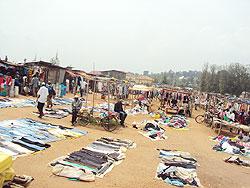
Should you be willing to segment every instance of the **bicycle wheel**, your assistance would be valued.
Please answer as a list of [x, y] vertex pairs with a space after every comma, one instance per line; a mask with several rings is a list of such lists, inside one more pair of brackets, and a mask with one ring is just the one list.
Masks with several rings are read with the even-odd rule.
[[195, 121], [199, 124], [203, 123], [204, 121], [204, 115], [198, 115], [197, 117], [196, 115]]
[[79, 119], [78, 121], [81, 126], [85, 126], [89, 124], [90, 122], [90, 118], [88, 116], [84, 116], [80, 118]]
[[111, 132], [113, 131], [117, 128], [118, 124], [118, 120], [116, 118], [112, 117], [111, 118], [109, 117], [105, 117], [101, 119], [101, 124], [105, 130]]

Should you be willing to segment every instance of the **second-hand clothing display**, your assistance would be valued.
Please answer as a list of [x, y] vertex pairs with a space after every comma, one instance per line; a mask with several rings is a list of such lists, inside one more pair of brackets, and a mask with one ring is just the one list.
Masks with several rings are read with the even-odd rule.
[[189, 152], [185, 152], [174, 150], [166, 150], [163, 149], [159, 150], [159, 157], [162, 159], [157, 168], [156, 177], [158, 179], [160, 179], [164, 181], [164, 182], [175, 186], [182, 187], [186, 185], [200, 187], [202, 186], [199, 179], [198, 178], [197, 174], [196, 169], [198, 165], [197, 160], [192, 157]]
[[[0, 98], [0, 109], [3, 108], [7, 108], [11, 107], [15, 108], [28, 107], [32, 107], [36, 106], [36, 101], [33, 99], [16, 99], [4, 98]], [[54, 98], [53, 100], [52, 98], [53, 105], [71, 105], [72, 101], [73, 101], [72, 99], [62, 98]]]
[[182, 129], [187, 128], [188, 124], [188, 121], [185, 116], [178, 115], [174, 115], [168, 118], [162, 119], [159, 122], [160, 124], [171, 127], [178, 129]]
[[50, 165], [53, 167], [52, 172], [55, 175], [77, 180], [82, 181], [94, 181], [96, 177], [102, 178], [107, 173], [111, 171], [114, 166], [119, 164], [126, 157], [125, 153], [127, 149], [136, 147], [135, 143], [129, 140], [116, 139], [112, 138], [103, 137], [98, 139], [86, 147], [79, 150], [71, 153], [65, 156], [60, 157], [51, 162]]
[[231, 156], [231, 157], [226, 158], [224, 161], [228, 163], [236, 164], [237, 165], [246, 167], [250, 167], [250, 161], [249, 160], [245, 160], [238, 158], [240, 157], [235, 156]]
[[234, 155], [240, 155], [248, 157], [250, 156], [250, 142], [244, 142], [240, 140], [235, 138], [231, 138], [223, 136], [218, 136], [213, 139], [218, 142], [213, 148], [213, 150], [218, 151], [224, 152], [227, 153]]
[[[67, 109], [54, 109], [46, 108], [44, 111], [44, 117], [54, 118], [59, 119], [61, 119], [68, 116], [70, 113], [71, 112]], [[39, 115], [37, 112], [34, 112], [34, 114]]]
[[68, 138], [79, 137], [87, 134], [87, 132], [76, 129], [68, 128], [62, 126], [50, 124], [32, 120], [33, 119], [19, 119], [15, 120], [6, 120], [0, 122], [0, 152], [2, 152], [16, 157], [21, 155], [28, 154], [46, 149], [51, 146], [48, 143]]
[[138, 131], [139, 133], [153, 141], [159, 140], [163, 140], [167, 138], [165, 134], [164, 135], [165, 131], [165, 130], [159, 126], [157, 122], [153, 121], [145, 121], [141, 123], [140, 126], [144, 126], [143, 127], [142, 131]]

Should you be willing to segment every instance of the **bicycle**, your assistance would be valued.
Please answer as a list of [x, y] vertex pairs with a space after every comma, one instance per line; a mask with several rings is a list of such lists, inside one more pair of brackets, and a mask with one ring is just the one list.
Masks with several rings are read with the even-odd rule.
[[86, 111], [87, 110], [78, 113], [78, 123], [83, 126], [87, 126], [89, 124], [101, 125], [105, 130], [111, 132], [115, 130], [118, 126], [119, 122], [118, 121], [118, 117], [117, 113], [112, 112], [108, 112], [107, 110], [103, 109], [104, 110], [107, 112], [103, 112], [98, 116], [94, 116], [94, 113], [92, 109], [90, 112]]
[[203, 122], [207, 125], [211, 126], [213, 122], [213, 116], [211, 112], [206, 112], [202, 115], [199, 115], [195, 117], [195, 121], [199, 124], [202, 124]]

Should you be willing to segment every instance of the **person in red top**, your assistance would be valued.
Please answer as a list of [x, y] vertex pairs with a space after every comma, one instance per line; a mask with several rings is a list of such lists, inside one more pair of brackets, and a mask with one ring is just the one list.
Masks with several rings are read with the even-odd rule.
[[13, 81], [13, 80], [9, 73], [7, 73], [6, 80], [7, 94], [9, 97], [10, 95], [11, 86]]
[[0, 73], [0, 91], [1, 93], [4, 89], [4, 79], [3, 74]]

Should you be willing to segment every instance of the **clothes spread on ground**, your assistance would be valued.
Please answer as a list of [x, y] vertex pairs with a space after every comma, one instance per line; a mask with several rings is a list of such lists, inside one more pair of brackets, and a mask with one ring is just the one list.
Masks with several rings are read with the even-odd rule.
[[163, 120], [167, 119], [167, 114], [162, 110], [158, 110], [155, 112], [151, 112], [150, 115], [152, 118], [157, 119], [163, 119]]
[[0, 98], [0, 108], [4, 108], [13, 107], [17, 108], [20, 107], [34, 107], [36, 103], [35, 100], [31, 99], [14, 99], [4, 98]]
[[240, 155], [248, 157], [250, 157], [250, 142], [245, 142], [241, 141], [237, 138], [231, 138], [224, 136], [218, 136], [213, 139], [214, 140], [218, 142], [213, 148], [213, 150], [220, 151], [231, 154], [236, 155]]
[[159, 157], [161, 158], [161, 162], [159, 164], [157, 168], [156, 178], [159, 179], [163, 180], [164, 182], [175, 186], [182, 187], [186, 185], [189, 185], [198, 187], [202, 186], [197, 176], [197, 174], [196, 169], [198, 165], [196, 159], [195, 159], [187, 152], [178, 151], [174, 150], [160, 150]]
[[245, 160], [238, 158], [240, 157], [235, 156], [231, 156], [231, 157], [225, 159], [224, 161], [228, 163], [231, 163], [246, 167], [250, 167], [250, 161], [249, 160]]
[[136, 106], [130, 109], [126, 109], [125, 112], [129, 115], [133, 115], [144, 114], [148, 114], [149, 113], [147, 109], [147, 106], [141, 106], [137, 104]]
[[5, 182], [3, 186], [3, 188], [25, 188], [29, 186], [30, 184], [34, 179], [33, 177], [25, 175], [19, 176], [21, 175], [15, 175], [13, 179], [10, 181]]
[[110, 138], [103, 137], [98, 139], [86, 147], [62, 157], [58, 158], [49, 164], [53, 167], [52, 172], [55, 175], [77, 180], [82, 181], [94, 181], [96, 177], [102, 178], [106, 174], [111, 171], [114, 166], [120, 164], [125, 157], [125, 153], [127, 149], [136, 147], [135, 143], [129, 140], [126, 140]]
[[[137, 127], [141, 126], [139, 127], [143, 126], [143, 127], [142, 131], [138, 131], [139, 133], [148, 138], [154, 141], [155, 140], [163, 140], [167, 138], [168, 137], [164, 134], [165, 132], [165, 130], [159, 126], [157, 122], [153, 121], [144, 121]], [[136, 127], [133, 124], [134, 128]], [[135, 122], [134, 124], [136, 124]]]
[[158, 122], [162, 125], [163, 125], [171, 127], [178, 129], [184, 129], [188, 127], [188, 121], [185, 116], [178, 115], [174, 115], [168, 118], [158, 120], [160, 121]]
[[15, 120], [6, 120], [0, 122], [0, 152], [8, 154], [15, 157], [18, 156], [28, 154], [46, 149], [51, 146], [48, 143], [68, 138], [74, 138], [82, 136], [87, 134], [87, 132], [83, 131], [73, 128], [68, 128], [61, 126], [35, 121], [31, 119], [19, 119]]
[[73, 99], [69, 98], [59, 98], [57, 97], [52, 100], [52, 101], [54, 105], [71, 105], [73, 101]]
[[[61, 119], [68, 116], [71, 112], [71, 110], [65, 109], [52, 109], [46, 108], [44, 111], [44, 116], [47, 117], [52, 118]], [[39, 112], [34, 112], [34, 114], [38, 115], [38, 116], [40, 115]]]
[[[36, 101], [33, 99], [16, 99], [4, 98], [0, 98], [0, 108], [5, 108], [12, 107], [16, 108], [27, 107], [35, 107], [36, 105]], [[60, 98], [55, 98], [52, 100], [54, 105], [71, 105], [73, 100], [74, 99]]]

